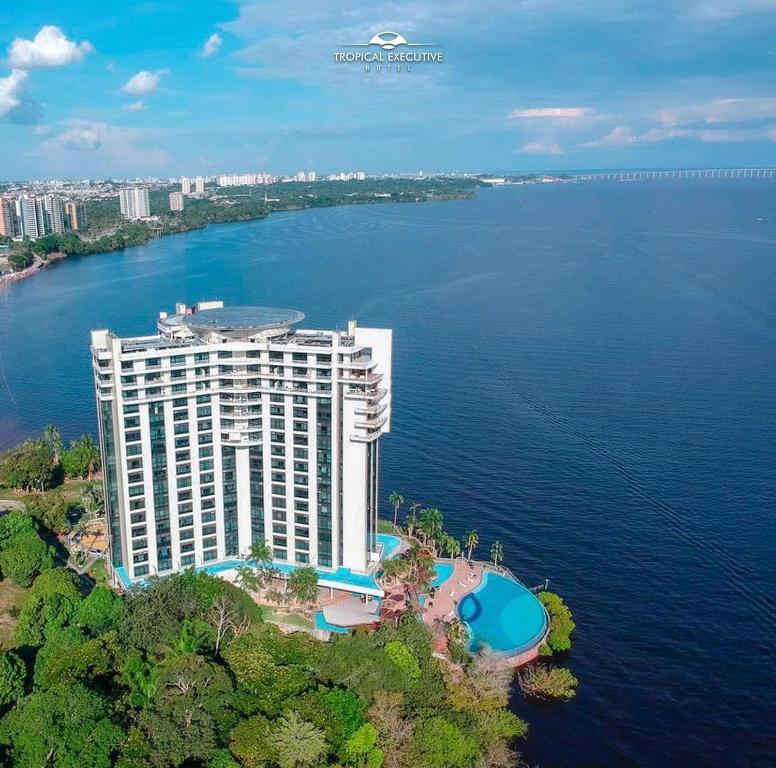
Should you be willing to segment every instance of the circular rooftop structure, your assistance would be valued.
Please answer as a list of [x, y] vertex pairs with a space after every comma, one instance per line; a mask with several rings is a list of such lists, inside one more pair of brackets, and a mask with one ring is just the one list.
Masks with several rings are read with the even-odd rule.
[[301, 321], [305, 316], [302, 312], [285, 308], [254, 306], [238, 306], [206, 309], [189, 313], [171, 315], [160, 322], [171, 328], [188, 328], [194, 331], [212, 331], [219, 332], [242, 331], [260, 331], [286, 327]]

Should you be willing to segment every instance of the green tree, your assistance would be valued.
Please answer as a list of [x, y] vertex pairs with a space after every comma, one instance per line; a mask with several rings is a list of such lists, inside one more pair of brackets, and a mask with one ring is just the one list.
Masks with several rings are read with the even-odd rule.
[[479, 536], [476, 530], [469, 530], [465, 537], [464, 544], [467, 550], [467, 558], [471, 563], [474, 550], [475, 550], [479, 543]]
[[8, 262], [14, 271], [20, 271], [32, 265], [34, 261], [34, 254], [28, 249], [23, 250], [16, 250], [10, 253], [8, 257]]
[[24, 511], [19, 509], [12, 509], [4, 515], [0, 516], [0, 549], [4, 548], [5, 544], [16, 535], [23, 533], [36, 531], [36, 526], [32, 517]]
[[449, 535], [445, 535], [443, 538], [443, 548], [451, 559], [456, 559], [461, 552], [461, 544], [457, 539]]
[[15, 639], [18, 645], [28, 645], [37, 646], [42, 645], [46, 637], [55, 630], [66, 625], [75, 613], [82, 599], [71, 572], [61, 569], [53, 569], [42, 572], [35, 580], [20, 612], [15, 630]]
[[53, 567], [54, 563], [54, 551], [34, 530], [17, 534], [7, 541], [0, 552], [0, 572], [20, 586], [29, 586], [37, 575]]
[[399, 510], [405, 502], [404, 498], [399, 492], [393, 491], [389, 496], [389, 502], [393, 507], [394, 509], [393, 526], [396, 530], [398, 517]]
[[69, 448], [62, 453], [61, 463], [65, 473], [69, 477], [85, 477], [91, 480], [95, 473], [100, 467], [100, 452], [93, 439], [89, 435], [85, 435], [76, 440], [71, 442]]
[[276, 754], [274, 736], [272, 729], [272, 725], [268, 719], [259, 714], [241, 722], [231, 730], [229, 741], [229, 749], [240, 761], [244, 768], [262, 768], [275, 759]]
[[288, 589], [293, 598], [299, 602], [305, 605], [310, 609], [314, 609], [318, 599], [318, 577], [315, 569], [309, 566], [305, 566], [296, 569], [288, 578]]
[[421, 670], [417, 659], [405, 643], [400, 640], [394, 640], [386, 644], [385, 651], [391, 661], [409, 680], [414, 681], [418, 680], [421, 675]]
[[132, 589], [124, 600], [124, 610], [119, 632], [125, 644], [138, 650], [153, 654], [159, 655], [177, 642], [184, 622], [187, 617], [201, 614], [205, 606], [205, 602], [198, 593], [199, 576], [188, 572], [183, 572], [152, 581], [149, 585]]
[[47, 690], [37, 691], [21, 700], [0, 722], [0, 742], [8, 747], [12, 765], [16, 768], [75, 768], [82, 765], [91, 768], [110, 768], [113, 763], [113, 755], [122, 739], [123, 731], [112, 719], [110, 702], [107, 698], [88, 689], [79, 683], [61, 683]]
[[15, 703], [23, 695], [26, 676], [26, 666], [20, 657], [12, 651], [0, 650], [0, 707]]
[[34, 490], [43, 491], [56, 485], [57, 475], [51, 451], [43, 441], [29, 440], [0, 455], [0, 484], [7, 487], [28, 492]]
[[80, 631], [73, 627], [65, 627], [51, 633], [46, 642], [36, 656], [34, 678], [36, 687], [48, 688], [62, 681], [79, 680], [86, 683], [95, 678], [104, 676], [112, 670], [113, 658], [108, 642], [109, 638], [97, 638], [87, 639]]
[[370, 723], [364, 723], [345, 744], [344, 753], [346, 760], [353, 765], [366, 768], [381, 768], [384, 758], [384, 753], [377, 745], [377, 729]]
[[70, 530], [72, 526], [75, 504], [60, 493], [54, 492], [37, 496], [33, 496], [25, 500], [25, 510], [44, 527], [55, 532], [64, 532]]
[[188, 654], [162, 666], [159, 679], [159, 692], [149, 708], [145, 709], [138, 718], [138, 724], [151, 748], [150, 764], [156, 768], [176, 768], [183, 765], [198, 765], [214, 757], [218, 743], [217, 717], [221, 717], [224, 708], [228, 707], [232, 686], [223, 667], [194, 654]]
[[292, 711], [285, 714], [275, 725], [273, 732], [278, 765], [282, 768], [299, 768], [316, 765], [326, 752], [327, 747], [323, 731], [312, 724], [300, 718], [296, 712]]
[[571, 635], [575, 627], [571, 612], [559, 595], [548, 591], [543, 591], [538, 594], [538, 597], [545, 607], [550, 617], [550, 631], [547, 638], [546, 643], [552, 652], [564, 652], [571, 649]]
[[54, 464], [59, 464], [63, 446], [60, 431], [54, 424], [49, 424], [44, 427], [42, 438], [43, 442], [48, 449], [52, 456]]
[[504, 550], [503, 546], [500, 541], [497, 540], [492, 544], [490, 552], [490, 556], [494, 566], [498, 567], [501, 562], [503, 562], [504, 556]]
[[539, 699], [569, 701], [575, 697], [578, 680], [567, 668], [555, 667], [544, 664], [537, 664], [527, 668], [520, 673], [518, 677], [520, 686], [523, 693], [530, 697]]
[[240, 768], [240, 764], [235, 760], [227, 749], [218, 749], [207, 764], [207, 768]]
[[79, 605], [74, 617], [73, 623], [94, 635], [98, 635], [109, 630], [117, 628], [122, 614], [123, 606], [119, 597], [111, 590], [104, 586], [95, 586], [83, 602]]
[[238, 569], [238, 583], [244, 589], [251, 592], [257, 592], [269, 586], [272, 580], [278, 576], [278, 572], [272, 566], [272, 549], [265, 541], [255, 543], [252, 547], [249, 563]]
[[423, 509], [420, 516], [419, 528], [423, 532], [425, 542], [431, 546], [436, 557], [437, 541], [442, 535], [444, 530], [443, 525], [443, 513], [437, 508], [432, 508]]
[[473, 739], [462, 732], [460, 728], [442, 716], [436, 716], [418, 722], [415, 732], [414, 743], [414, 752], [417, 763], [427, 768], [464, 768], [472, 763], [477, 756], [479, 751], [476, 743]]

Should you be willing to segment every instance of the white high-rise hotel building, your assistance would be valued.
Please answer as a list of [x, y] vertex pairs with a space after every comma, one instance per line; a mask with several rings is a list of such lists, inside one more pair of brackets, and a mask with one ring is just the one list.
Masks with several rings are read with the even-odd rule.
[[254, 543], [268, 542], [278, 564], [311, 564], [336, 587], [342, 573], [366, 573], [376, 559], [379, 440], [390, 429], [392, 330], [348, 326], [347, 331], [298, 330], [291, 327], [305, 317], [297, 311], [262, 307], [224, 307], [222, 302], [205, 302], [193, 307], [178, 304], [174, 315], [160, 314], [157, 335], [122, 338], [107, 330], [93, 330], [91, 342], [104, 466], [112, 567], [125, 584], [147, 576], [205, 564], [229, 566], [248, 554]]

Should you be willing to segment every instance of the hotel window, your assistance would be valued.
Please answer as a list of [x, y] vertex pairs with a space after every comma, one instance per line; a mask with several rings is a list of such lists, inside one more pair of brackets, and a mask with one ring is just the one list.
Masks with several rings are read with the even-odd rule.
[[199, 404], [210, 403], [211, 401], [211, 396], [209, 395], [198, 395], [196, 398], [196, 403]]
[[194, 362], [208, 362], [210, 358], [210, 353], [195, 353], [194, 358]]
[[185, 355], [175, 355], [170, 357], [170, 361], [171, 365], [185, 364]]
[[136, 577], [148, 575], [149, 571], [149, 565], [140, 565], [134, 569], [134, 573]]
[[287, 549], [275, 546], [273, 549], [273, 558], [277, 560], [283, 561], [287, 561]]
[[182, 557], [181, 558], [181, 566], [186, 567], [191, 566], [195, 564], [195, 555], [187, 555]]
[[161, 364], [161, 358], [148, 358], [146, 361], [146, 368], [159, 367]]
[[133, 370], [134, 366], [134, 362], [132, 361], [122, 361], [121, 365], [121, 369], [124, 370]]
[[203, 561], [209, 561], [217, 559], [217, 552], [216, 548], [211, 550], [208, 550], [203, 553]]

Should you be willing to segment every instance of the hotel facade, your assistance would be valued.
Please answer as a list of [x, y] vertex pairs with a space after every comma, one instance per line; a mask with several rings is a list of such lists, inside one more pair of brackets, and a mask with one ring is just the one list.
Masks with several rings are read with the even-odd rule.
[[262, 307], [224, 307], [222, 302], [203, 302], [193, 307], [177, 304], [174, 314], [160, 313], [155, 335], [123, 338], [105, 329], [91, 332], [91, 345], [105, 483], [105, 505], [109, 528], [111, 569], [116, 579], [126, 586], [138, 580], [195, 566], [216, 572], [236, 567], [256, 543], [267, 542], [278, 565], [290, 568], [308, 564], [318, 569], [321, 583], [348, 588], [372, 571], [379, 557], [377, 523], [380, 438], [390, 430], [391, 402], [392, 331], [360, 327], [350, 321], [346, 331], [299, 330], [292, 327], [305, 317], [299, 311]]

